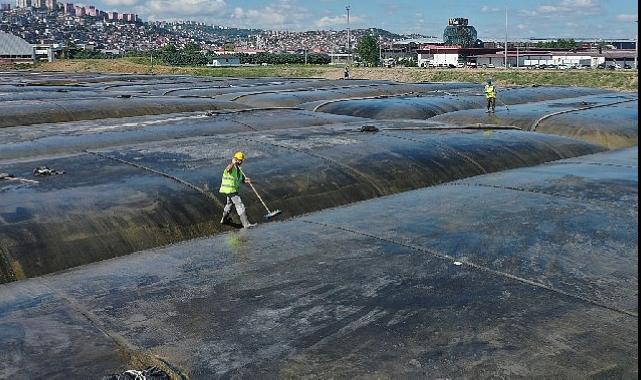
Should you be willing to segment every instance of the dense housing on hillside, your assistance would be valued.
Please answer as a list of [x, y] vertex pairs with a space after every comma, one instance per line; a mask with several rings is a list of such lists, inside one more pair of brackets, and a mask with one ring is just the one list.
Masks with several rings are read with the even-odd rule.
[[[182, 48], [195, 45], [202, 53], [222, 56], [285, 52], [303, 55], [318, 53], [328, 54], [331, 64], [344, 64], [358, 59], [347, 46], [355, 47], [364, 35], [375, 35], [379, 44], [381, 62], [388, 66], [398, 63], [426, 67], [503, 67], [507, 61], [508, 67], [597, 67], [630, 68], [634, 66], [636, 41], [632, 40], [581, 40], [576, 49], [539, 48], [552, 41], [533, 39], [508, 42], [507, 58], [504, 41], [482, 41], [477, 38], [477, 31], [464, 17], [450, 18], [441, 38], [416, 35], [410, 36], [398, 35], [376, 28], [338, 31], [333, 30], [297, 32], [231, 28], [190, 21], [164, 21], [144, 22], [135, 14], [112, 11], [102, 11], [91, 5], [77, 5], [49, 0], [17, 0], [17, 8], [5, 3], [0, 8], [0, 30], [14, 35], [32, 44], [35, 49], [35, 59], [49, 60], [72, 57], [100, 57], [142, 53], [167, 47]], [[4, 48], [4, 59], [16, 62], [32, 61], [27, 54], [17, 55]]]

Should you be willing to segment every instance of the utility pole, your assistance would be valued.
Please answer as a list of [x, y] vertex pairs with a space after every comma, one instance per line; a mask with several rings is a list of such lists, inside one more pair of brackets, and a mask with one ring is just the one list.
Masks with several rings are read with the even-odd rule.
[[382, 66], [383, 65], [382, 50], [382, 36], [379, 36], [379, 62]]
[[348, 55], [347, 60], [348, 64], [352, 63], [351, 62], [351, 41], [350, 24], [350, 20], [349, 16], [351, 7], [348, 5], [346, 6], [347, 16], [347, 45], [348, 49], [347, 50]]
[[637, 70], [637, 75], [638, 73], [638, 20], [635, 20], [637, 30], [635, 34], [635, 52], [634, 69]]
[[505, 50], [504, 55], [505, 53], [504, 66], [504, 67], [507, 71], [508, 65], [508, 10], [506, 6], [505, 13]]
[[153, 42], [151, 40], [151, 36], [150, 39], [150, 56], [151, 74], [153, 74]]

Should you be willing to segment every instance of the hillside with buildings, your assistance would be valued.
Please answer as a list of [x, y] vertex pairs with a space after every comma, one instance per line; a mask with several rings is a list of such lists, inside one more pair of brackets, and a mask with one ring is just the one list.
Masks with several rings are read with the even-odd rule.
[[[348, 46], [348, 30], [323, 30], [299, 32], [289, 31], [274, 31], [258, 29], [242, 29], [208, 24], [190, 21], [179, 21], [169, 22], [163, 21], [145, 22], [136, 14], [101, 10], [92, 5], [80, 6], [69, 3], [61, 3], [54, 0], [18, 0], [15, 6], [8, 4], [2, 4], [0, 14], [0, 30], [18, 36], [35, 45], [50, 45], [57, 49], [76, 48], [104, 51], [114, 54], [120, 54], [161, 48], [168, 45], [173, 45], [179, 48], [195, 43], [204, 51], [269, 52], [291, 52], [346, 53]], [[372, 28], [351, 30], [350, 37], [353, 47], [363, 35], [372, 34], [378, 37], [382, 43], [387, 43], [412, 37], [425, 37], [420, 35], [405, 36], [392, 33], [381, 29]]]
[[[0, 31], [23, 39], [34, 47], [34, 59], [51, 61], [58, 58], [99, 58], [128, 55], [148, 55], [161, 49], [186, 49], [203, 55], [197, 59], [164, 61], [169, 64], [204, 64], [217, 56], [233, 54], [246, 57], [262, 53], [289, 53], [301, 55], [322, 54], [331, 56], [323, 62], [338, 64], [358, 62], [358, 56], [351, 55], [364, 35], [374, 36], [379, 46], [379, 64], [387, 66], [401, 65], [427, 68], [496, 67], [633, 69], [636, 65], [636, 42], [631, 40], [579, 39], [561, 40], [532, 38], [527, 40], [497, 41], [481, 41], [476, 30], [464, 17], [449, 18], [442, 36], [401, 35], [377, 28], [344, 30], [283, 31], [254, 29], [242, 29], [191, 21], [145, 21], [135, 14], [101, 10], [92, 5], [77, 5], [49, 0], [17, 0], [16, 5], [2, 4], [0, 8]], [[0, 60], [16, 62], [11, 52], [0, 52]], [[241, 63], [257, 63], [250, 60], [241, 58]]]

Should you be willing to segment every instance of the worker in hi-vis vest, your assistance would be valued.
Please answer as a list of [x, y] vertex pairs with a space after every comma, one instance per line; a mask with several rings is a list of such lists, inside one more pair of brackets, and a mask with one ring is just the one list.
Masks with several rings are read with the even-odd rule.
[[228, 223], [232, 206], [235, 207], [244, 228], [254, 227], [256, 224], [250, 223], [247, 217], [245, 207], [238, 193], [241, 183], [251, 183], [250, 178], [246, 177], [240, 168], [244, 160], [245, 156], [243, 152], [236, 152], [233, 157], [231, 162], [224, 170], [222, 177], [221, 186], [219, 192], [226, 197], [226, 204], [223, 211], [223, 215], [221, 219], [221, 224]]
[[493, 84], [491, 79], [488, 79], [484, 89], [486, 100], [487, 98], [487, 113], [491, 112], [495, 112], [496, 96], [496, 90]]

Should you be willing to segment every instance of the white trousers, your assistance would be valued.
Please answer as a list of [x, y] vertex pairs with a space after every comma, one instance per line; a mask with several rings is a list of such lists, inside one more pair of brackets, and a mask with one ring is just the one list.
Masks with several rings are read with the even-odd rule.
[[234, 206], [238, 215], [243, 215], [245, 212], [245, 207], [239, 195], [237, 194], [229, 194], [226, 198], [226, 204], [224, 208], [224, 216], [228, 215], [231, 211], [232, 206]]

